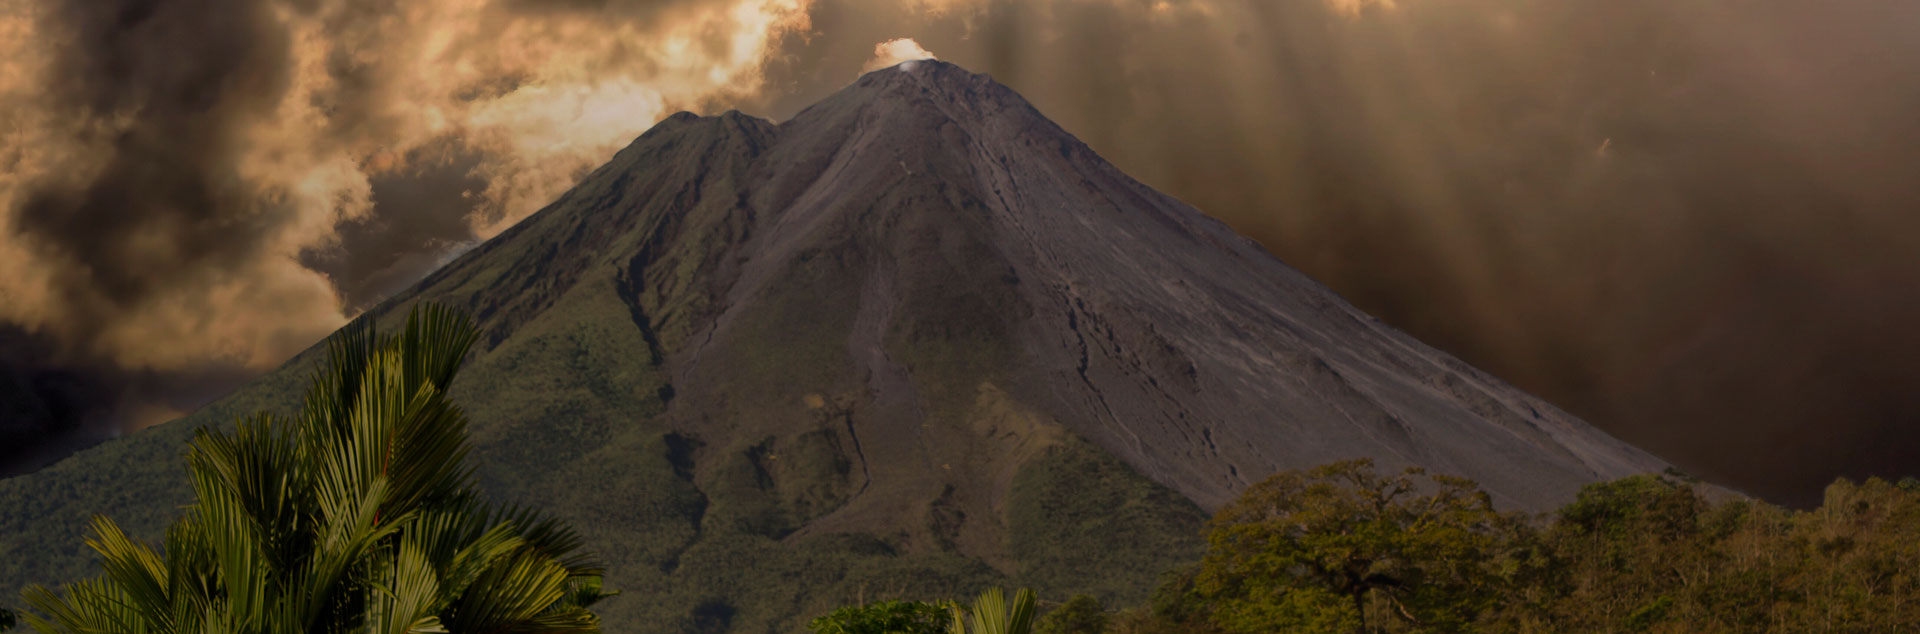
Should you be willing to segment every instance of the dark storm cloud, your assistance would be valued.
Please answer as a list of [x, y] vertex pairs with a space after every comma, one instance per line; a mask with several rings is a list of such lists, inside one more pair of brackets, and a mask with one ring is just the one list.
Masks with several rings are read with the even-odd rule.
[[45, 51], [47, 70], [39, 98], [66, 123], [53, 141], [67, 149], [66, 159], [21, 184], [16, 207], [9, 210], [7, 241], [32, 254], [34, 272], [47, 276], [47, 294], [37, 298], [52, 318], [34, 329], [0, 323], [0, 367], [14, 408], [0, 418], [0, 435], [9, 438], [0, 472], [29, 467], [131, 425], [152, 424], [197, 406], [250, 374], [237, 361], [215, 357], [188, 368], [163, 371], [121, 366], [105, 336], [121, 329], [128, 316], [193, 286], [226, 277], [259, 257], [285, 203], [240, 174], [243, 129], [270, 112], [288, 88], [287, 35], [266, 15], [266, 4], [238, 0], [58, 2], [43, 7], [35, 30], [58, 47]]
[[[0, 356], [0, 374], [64, 379], [11, 381], [36, 403], [89, 405], [0, 411], [0, 434], [42, 425], [50, 414], [66, 433], [95, 438], [107, 429], [141, 427], [255, 373], [273, 367], [358, 312], [416, 280], [466, 246], [531, 212], [671, 110], [720, 94], [755, 93], [761, 41], [803, 20], [798, 0], [612, 0], [588, 3], [439, 0], [399, 3], [370, 0], [0, 0], [0, 269], [0, 325], [48, 352]], [[16, 461], [0, 455], [0, 472]]]
[[47, 12], [40, 28], [65, 44], [53, 53], [48, 97], [71, 117], [87, 122], [75, 144], [96, 149], [98, 169], [78, 175], [56, 173], [32, 185], [14, 219], [15, 238], [37, 250], [54, 266], [55, 284], [67, 298], [66, 326], [78, 333], [101, 330], [119, 312], [187, 278], [201, 277], [240, 264], [259, 248], [274, 205], [237, 177], [237, 130], [270, 110], [286, 87], [286, 35], [271, 24], [261, 3], [242, 0], [89, 0], [60, 3]]
[[46, 465], [75, 450], [121, 433], [128, 423], [149, 425], [171, 419], [210, 401], [253, 374], [245, 368], [212, 363], [186, 371], [159, 372], [124, 368], [108, 359], [77, 358], [63, 342], [8, 324], [0, 324], [0, 478]]
[[494, 0], [502, 7], [517, 13], [537, 13], [598, 14], [650, 19], [659, 17], [662, 12], [705, 4], [713, 4], [711, 0]]
[[375, 214], [340, 225], [338, 242], [327, 248], [303, 252], [303, 263], [330, 278], [350, 312], [363, 311], [416, 281], [443, 263], [449, 251], [477, 240], [469, 218], [477, 208], [487, 183], [475, 173], [484, 157], [450, 137], [410, 150], [400, 157], [400, 167], [374, 176], [370, 182]]

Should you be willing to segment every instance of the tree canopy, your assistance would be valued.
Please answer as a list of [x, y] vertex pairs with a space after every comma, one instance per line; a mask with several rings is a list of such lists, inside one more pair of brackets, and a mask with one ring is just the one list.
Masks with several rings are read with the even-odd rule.
[[1101, 634], [1107, 630], [1111, 619], [1102, 603], [1096, 598], [1085, 595], [1076, 595], [1060, 606], [1045, 614], [1036, 622], [1035, 629], [1036, 634]]
[[1543, 634], [1563, 632], [1736, 633], [1761, 631], [1878, 633], [1920, 631], [1920, 482], [1836, 481], [1820, 507], [1804, 511], [1785, 509], [1725, 492], [1703, 493], [1692, 480], [1672, 474], [1647, 474], [1589, 485], [1557, 513], [1531, 519], [1497, 512], [1472, 483], [1410, 470], [1384, 475], [1363, 460], [1280, 474], [1249, 489], [1215, 517], [1206, 556], [1192, 567], [1170, 577], [1151, 603], [1111, 621], [1121, 634], [1232, 634], [1244, 632], [1486, 632], [1492, 634]]
[[1501, 553], [1500, 542], [1515, 522], [1495, 510], [1487, 495], [1466, 479], [1428, 475], [1418, 467], [1383, 476], [1368, 460], [1353, 460], [1304, 471], [1285, 471], [1253, 486], [1216, 515], [1208, 538], [1209, 548], [1195, 579], [1195, 596], [1212, 604], [1215, 621], [1230, 632], [1362, 632], [1383, 618], [1399, 620], [1421, 631], [1458, 632], [1500, 599], [1499, 576], [1494, 565]]

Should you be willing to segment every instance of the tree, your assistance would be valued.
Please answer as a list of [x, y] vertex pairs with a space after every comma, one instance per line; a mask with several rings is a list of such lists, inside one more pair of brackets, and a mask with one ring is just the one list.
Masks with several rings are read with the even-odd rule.
[[580, 541], [568, 528], [529, 510], [495, 508], [478, 500], [467, 463], [467, 418], [444, 394], [477, 335], [469, 318], [439, 306], [415, 307], [400, 334], [377, 339], [364, 319], [329, 340], [329, 362], [316, 373], [302, 416], [286, 422], [263, 413], [241, 421], [231, 433], [209, 428], [198, 431], [186, 454], [195, 500], [168, 530], [161, 550], [130, 538], [110, 519], [96, 518], [88, 545], [99, 553], [103, 576], [66, 586], [61, 594], [36, 586], [24, 593], [34, 611], [25, 618], [40, 633], [135, 632], [159, 634], [197, 632], [498, 632], [559, 633], [598, 632], [598, 619], [586, 608], [603, 597], [599, 569], [579, 553]]
[[882, 601], [863, 605], [842, 607], [809, 623], [809, 629], [815, 634], [945, 634], [949, 616], [947, 608], [940, 604], [916, 601]]
[[1146, 605], [1119, 612], [1108, 624], [1116, 634], [1220, 634], [1224, 631], [1211, 619], [1212, 606], [1209, 600], [1202, 596], [1197, 586], [1200, 564], [1196, 562], [1167, 572], [1150, 596]]
[[1495, 511], [1487, 495], [1468, 479], [1427, 475], [1417, 467], [1392, 476], [1380, 475], [1369, 460], [1353, 460], [1304, 471], [1282, 472], [1252, 487], [1214, 517], [1208, 539], [1208, 551], [1194, 580], [1194, 595], [1209, 607], [1214, 623], [1232, 632], [1370, 632], [1392, 623], [1403, 629], [1427, 632], [1459, 632], [1500, 599], [1500, 556], [1517, 520]]
[[1064, 604], [1041, 617], [1035, 627], [1036, 634], [1104, 634], [1108, 629], [1109, 617], [1104, 607], [1099, 600], [1087, 595], [1076, 595]]
[[1705, 625], [1685, 615], [1695, 603], [1682, 600], [1689, 579], [1711, 579], [1717, 566], [1712, 539], [1701, 539], [1702, 515], [1709, 509], [1706, 501], [1684, 482], [1654, 474], [1643, 474], [1584, 486], [1573, 501], [1561, 509], [1550, 533], [1554, 548], [1567, 562], [1567, 577], [1579, 580], [1554, 607], [1555, 624], [1569, 630], [1655, 631], [1660, 623]]
[[1000, 588], [988, 588], [976, 599], [971, 608], [955, 605], [950, 606], [951, 620], [950, 634], [1031, 634], [1035, 617], [1035, 594], [1029, 589], [1022, 589], [1016, 592], [1012, 605], [1008, 606], [1004, 593]]
[[8, 631], [15, 627], [17, 623], [16, 617], [11, 611], [4, 609], [0, 609], [0, 632]]

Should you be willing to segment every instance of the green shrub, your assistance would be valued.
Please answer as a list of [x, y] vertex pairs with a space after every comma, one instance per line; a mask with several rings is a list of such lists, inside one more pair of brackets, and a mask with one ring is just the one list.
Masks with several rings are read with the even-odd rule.
[[1041, 617], [1035, 628], [1036, 634], [1106, 634], [1109, 627], [1109, 616], [1100, 601], [1087, 595], [1076, 595], [1064, 604]]
[[892, 600], [839, 608], [827, 615], [815, 619], [809, 623], [809, 629], [815, 634], [945, 634], [950, 617], [945, 606], [929, 602]]

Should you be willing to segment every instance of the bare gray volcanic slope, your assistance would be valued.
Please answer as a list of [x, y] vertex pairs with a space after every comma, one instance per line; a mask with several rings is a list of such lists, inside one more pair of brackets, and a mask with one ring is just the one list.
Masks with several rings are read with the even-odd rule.
[[972, 324], [982, 336], [1009, 343], [991, 366], [1005, 378], [1004, 389], [1209, 509], [1269, 472], [1358, 456], [1471, 476], [1508, 504], [1540, 509], [1561, 504], [1582, 483], [1662, 468], [1663, 463], [1510, 386], [1381, 324], [1216, 221], [1123, 175], [1003, 86], [943, 62], [922, 62], [875, 73], [778, 127], [750, 124], [770, 147], [752, 171], [741, 205], [756, 214], [714, 323], [674, 363], [690, 388], [712, 380], [702, 362], [735, 331], [734, 322], [783, 294], [778, 277], [819, 252], [854, 261], [859, 275], [843, 280], [846, 310], [857, 313], [848, 344], [882, 419], [910, 422], [926, 416], [914, 359], [898, 359], [881, 343], [905, 329]]
[[[545, 507], [578, 527], [626, 595], [605, 605], [610, 631], [792, 631], [832, 606], [885, 592], [930, 596], [973, 591], [986, 582], [1033, 585], [1056, 597], [1083, 591], [1121, 602], [1141, 600], [1163, 570], [1198, 555], [1202, 513], [1274, 471], [1358, 457], [1473, 477], [1508, 507], [1546, 509], [1568, 501], [1581, 484], [1664, 468], [1664, 463], [1369, 317], [1217, 222], [1124, 176], [1005, 87], [946, 63], [920, 62], [876, 72], [780, 125], [737, 114], [669, 117], [549, 206], [374, 309], [367, 317], [389, 325], [415, 301], [443, 302], [473, 312], [484, 339], [450, 394], [470, 413], [480, 485], [495, 498]], [[0, 598], [25, 583], [68, 581], [90, 570], [77, 536], [92, 513], [110, 514], [138, 535], [155, 536], [190, 494], [177, 456], [194, 429], [256, 410], [294, 411], [317, 348], [191, 417], [89, 449], [40, 472], [0, 481]]]

